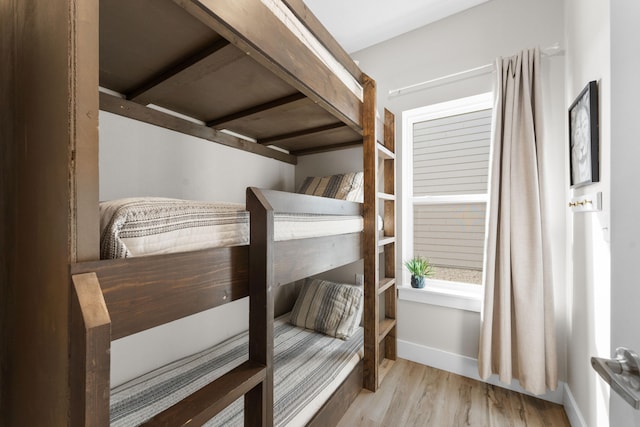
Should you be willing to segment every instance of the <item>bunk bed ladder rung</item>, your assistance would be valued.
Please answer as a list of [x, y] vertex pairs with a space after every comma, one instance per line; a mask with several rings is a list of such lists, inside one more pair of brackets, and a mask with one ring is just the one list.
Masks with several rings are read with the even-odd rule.
[[388, 289], [395, 285], [395, 278], [385, 278], [381, 280], [380, 281], [378, 288], [378, 293], [379, 295], [383, 293]]
[[166, 426], [201, 425], [224, 409], [236, 400], [262, 384], [266, 377], [267, 367], [253, 362], [247, 361], [206, 386], [157, 415], [142, 425], [147, 426]]
[[382, 144], [383, 143], [377, 142], [377, 147], [380, 157], [384, 159], [393, 160], [395, 159], [395, 153], [394, 153]]
[[383, 341], [389, 334], [391, 331], [396, 325], [396, 319], [389, 318], [385, 318], [380, 324], [380, 329], [379, 327], [380, 332], [378, 337], [378, 341], [379, 343]]
[[380, 238], [378, 242], [378, 245], [381, 247], [394, 243], [395, 243], [395, 237], [393, 236], [385, 236], [381, 238]]

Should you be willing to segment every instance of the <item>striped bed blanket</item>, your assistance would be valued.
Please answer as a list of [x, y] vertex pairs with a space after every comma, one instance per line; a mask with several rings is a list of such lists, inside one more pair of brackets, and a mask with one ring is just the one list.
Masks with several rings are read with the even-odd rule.
[[[322, 406], [362, 358], [363, 331], [360, 327], [351, 338], [345, 341], [291, 325], [288, 314], [275, 319], [274, 328], [274, 426], [304, 426]], [[139, 425], [247, 360], [248, 346], [248, 333], [244, 332], [211, 348], [191, 356], [186, 357], [112, 389], [110, 414], [112, 426], [132, 426]], [[205, 426], [243, 426], [243, 399], [239, 399], [208, 422]]]
[[[119, 199], [100, 203], [101, 233], [101, 259], [109, 259], [192, 251], [216, 247], [224, 247], [249, 244], [249, 213], [242, 204], [222, 202], [206, 202], [164, 198], [148, 197]], [[274, 228], [275, 240], [289, 240], [358, 232], [363, 231], [363, 218], [358, 216], [314, 215], [276, 213]]]

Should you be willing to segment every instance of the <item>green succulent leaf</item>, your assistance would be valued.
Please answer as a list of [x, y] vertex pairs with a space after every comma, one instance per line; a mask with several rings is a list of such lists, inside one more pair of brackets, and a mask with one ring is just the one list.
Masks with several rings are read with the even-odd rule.
[[420, 256], [415, 257], [403, 263], [407, 269], [413, 276], [420, 277], [427, 277], [433, 274], [433, 270], [432, 266], [427, 258]]

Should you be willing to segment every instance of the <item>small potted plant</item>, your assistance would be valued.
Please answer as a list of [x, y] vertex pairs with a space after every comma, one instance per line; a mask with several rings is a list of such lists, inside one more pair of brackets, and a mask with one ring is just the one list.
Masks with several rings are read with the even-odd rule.
[[411, 286], [414, 288], [423, 288], [425, 285], [425, 278], [433, 274], [432, 267], [428, 259], [420, 256], [417, 256], [407, 261], [405, 261], [404, 265], [411, 274]]

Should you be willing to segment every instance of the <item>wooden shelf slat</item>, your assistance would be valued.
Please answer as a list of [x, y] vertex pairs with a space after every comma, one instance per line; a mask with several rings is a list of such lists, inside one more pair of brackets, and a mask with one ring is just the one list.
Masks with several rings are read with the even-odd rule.
[[266, 376], [266, 367], [251, 361], [247, 361], [211, 383], [157, 415], [142, 425], [147, 426], [170, 426], [185, 425], [189, 422], [199, 426], [210, 419], [233, 402], [247, 393], [263, 381]]
[[389, 333], [396, 325], [397, 322], [396, 319], [384, 318], [386, 319], [381, 322], [380, 321], [379, 331], [378, 342], [380, 343]]
[[391, 287], [395, 285], [396, 281], [395, 282], [395, 278], [385, 278], [380, 280], [378, 288], [378, 294], [381, 294]]
[[378, 198], [384, 200], [395, 201], [395, 195], [381, 192], [378, 193]]

